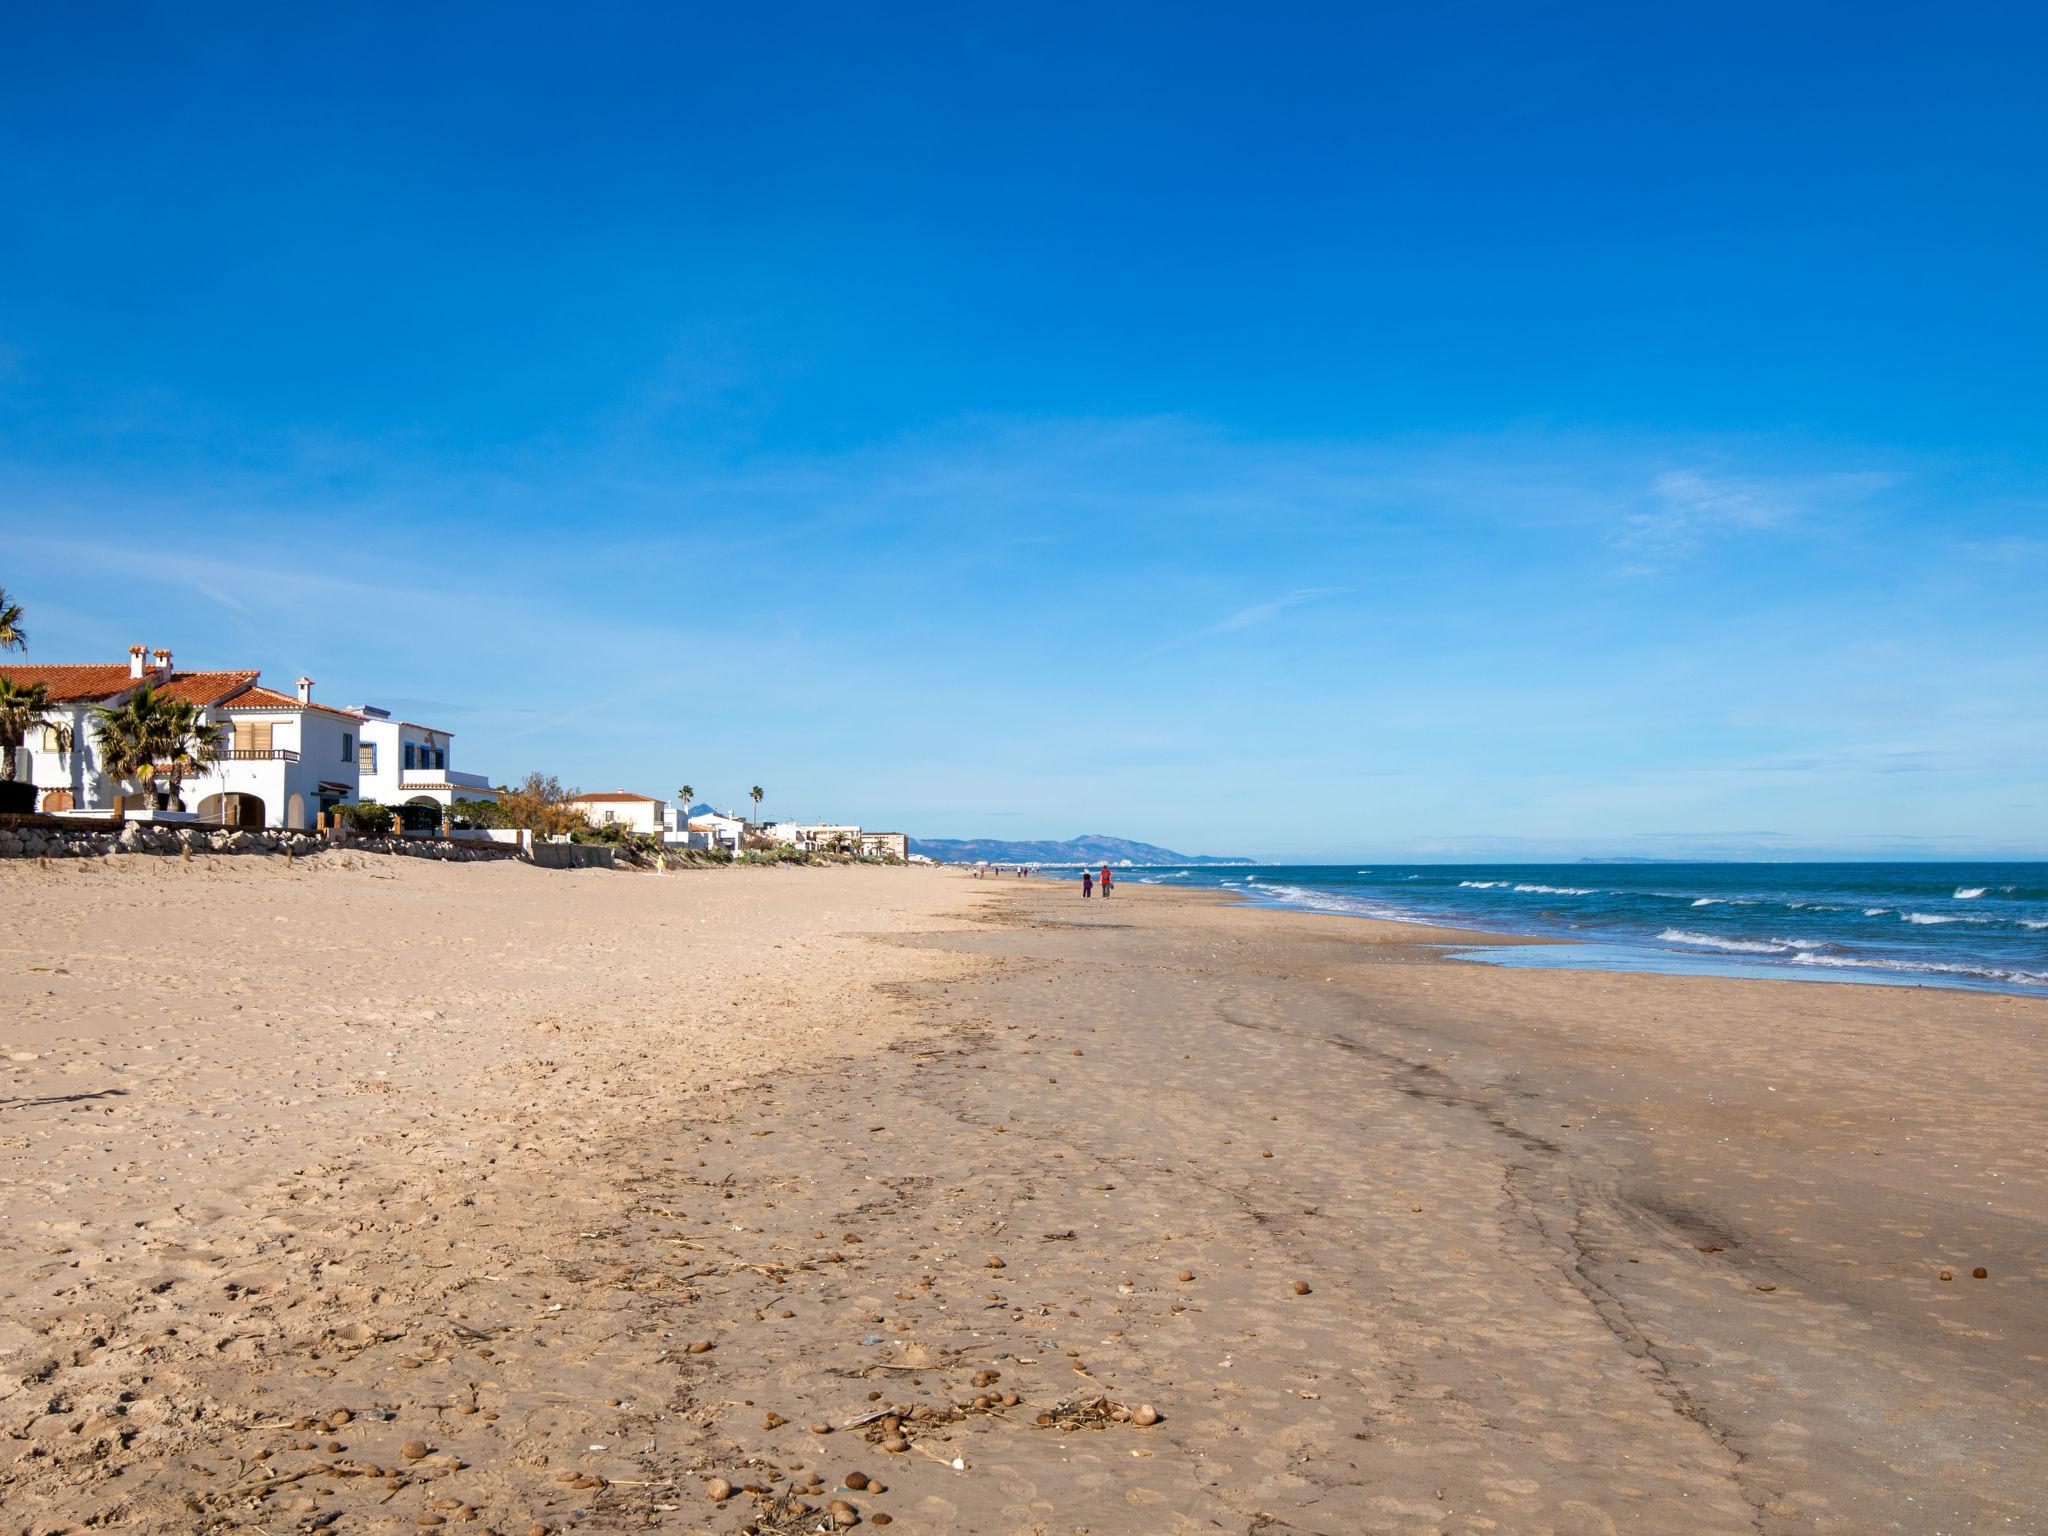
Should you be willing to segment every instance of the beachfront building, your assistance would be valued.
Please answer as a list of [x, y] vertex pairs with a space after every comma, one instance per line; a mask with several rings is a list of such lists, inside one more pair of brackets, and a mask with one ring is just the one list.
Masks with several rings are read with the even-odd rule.
[[569, 807], [578, 811], [594, 826], [618, 825], [635, 834], [661, 836], [665, 833], [667, 801], [619, 789], [608, 792], [591, 792], [580, 794], [565, 801]]
[[[260, 687], [258, 669], [179, 671], [168, 648], [131, 647], [127, 664], [0, 665], [0, 672], [20, 687], [41, 682], [50, 701], [42, 722], [29, 728], [16, 773], [36, 786], [35, 809], [53, 815], [193, 814], [199, 819], [249, 827], [311, 827], [321, 809], [357, 796], [357, 774], [341, 740], [354, 734], [339, 712], [311, 702], [312, 680], [300, 678], [295, 696]], [[184, 778], [177, 805], [159, 805], [160, 792], [150, 786], [115, 781], [106, 774], [93, 739], [93, 710], [118, 708], [145, 684], [162, 697], [199, 706], [202, 723], [219, 734], [221, 759], [210, 771]]]
[[669, 829], [664, 840], [676, 845], [720, 851], [734, 857], [741, 851], [747, 831], [747, 824], [743, 818], [716, 812], [702, 812], [686, 816], [672, 811], [669, 816]]
[[486, 776], [451, 767], [452, 732], [392, 717], [390, 711], [373, 705], [357, 705], [347, 712], [356, 721], [352, 747], [358, 767], [361, 799], [396, 808], [408, 830], [433, 830], [456, 800], [496, 801], [497, 793]]
[[862, 830], [856, 825], [824, 824], [805, 824], [793, 822], [777, 822], [764, 827], [761, 834], [770, 841], [789, 846], [804, 852], [857, 852]]
[[859, 853], [864, 857], [881, 857], [907, 860], [909, 856], [907, 835], [899, 832], [862, 832], [859, 836]]

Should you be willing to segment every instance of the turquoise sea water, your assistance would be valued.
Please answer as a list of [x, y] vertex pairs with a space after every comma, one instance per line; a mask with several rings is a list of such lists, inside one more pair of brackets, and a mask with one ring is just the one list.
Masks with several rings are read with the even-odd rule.
[[1661, 863], [1657, 864], [1254, 866], [1129, 869], [1120, 876], [1131, 882], [1222, 888], [1271, 906], [1578, 940], [1577, 945], [1463, 951], [1469, 957], [1509, 965], [1722, 973], [1962, 987], [2048, 996], [2048, 863]]

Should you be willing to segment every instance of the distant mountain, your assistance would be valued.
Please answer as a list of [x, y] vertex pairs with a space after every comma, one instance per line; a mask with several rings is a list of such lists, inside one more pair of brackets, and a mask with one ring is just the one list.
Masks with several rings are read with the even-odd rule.
[[909, 851], [945, 863], [997, 863], [1179, 865], [1243, 864], [1253, 862], [1245, 858], [1183, 854], [1151, 844], [1098, 834], [1087, 834], [1065, 841], [1017, 841], [998, 839], [910, 839]]

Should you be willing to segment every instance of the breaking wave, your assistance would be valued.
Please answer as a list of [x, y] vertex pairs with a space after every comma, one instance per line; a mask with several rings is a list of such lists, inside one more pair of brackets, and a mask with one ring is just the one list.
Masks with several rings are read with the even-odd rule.
[[1877, 971], [1961, 976], [2013, 985], [2039, 986], [2048, 983], [2048, 971], [2033, 971], [1967, 964], [1806, 954], [1795, 956], [1794, 963], [1842, 969], [1860, 969]]
[[1660, 940], [1732, 952], [1780, 955], [1792, 952], [1792, 945], [1775, 941], [1756, 941], [1722, 938], [1675, 929], [1666, 929], [1658, 935]]
[[1986, 888], [1981, 886], [1972, 888], [1958, 888], [1954, 893], [1954, 899], [1963, 900], [1981, 898], [1986, 894]]

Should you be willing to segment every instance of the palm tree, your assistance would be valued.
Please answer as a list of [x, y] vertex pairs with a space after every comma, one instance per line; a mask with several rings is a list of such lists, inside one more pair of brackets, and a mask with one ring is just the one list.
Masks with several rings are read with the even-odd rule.
[[[0, 676], [0, 779], [12, 781], [16, 773], [18, 751], [25, 739], [28, 729], [40, 720], [48, 705], [46, 686], [38, 681], [20, 687], [5, 676]], [[0, 606], [4, 606], [5, 594], [0, 591]]]
[[27, 641], [26, 633], [21, 627], [22, 607], [10, 598], [4, 587], [0, 587], [0, 650], [12, 650], [25, 649]]
[[760, 786], [756, 785], [750, 789], [749, 796], [755, 807], [755, 818], [758, 822], [759, 816], [758, 809], [765, 792]]
[[110, 779], [154, 790], [161, 769], [175, 801], [184, 778], [207, 770], [218, 760], [223, 747], [218, 728], [204, 721], [197, 706], [183, 700], [167, 700], [146, 684], [137, 688], [125, 703], [115, 708], [95, 707], [93, 733], [102, 768]]
[[204, 775], [219, 762], [224, 746], [220, 728], [205, 721], [199, 707], [188, 701], [176, 699], [163, 708], [163, 734], [166, 745], [159, 762], [169, 782], [171, 800], [174, 807], [183, 808], [180, 792], [183, 779], [189, 775]]
[[678, 789], [678, 796], [686, 816], [695, 792], [693, 786], [685, 783]]
[[94, 707], [92, 732], [102, 771], [115, 783], [154, 786], [154, 768], [161, 729], [161, 706], [152, 689], [146, 684], [136, 689], [126, 702], [116, 707]]

